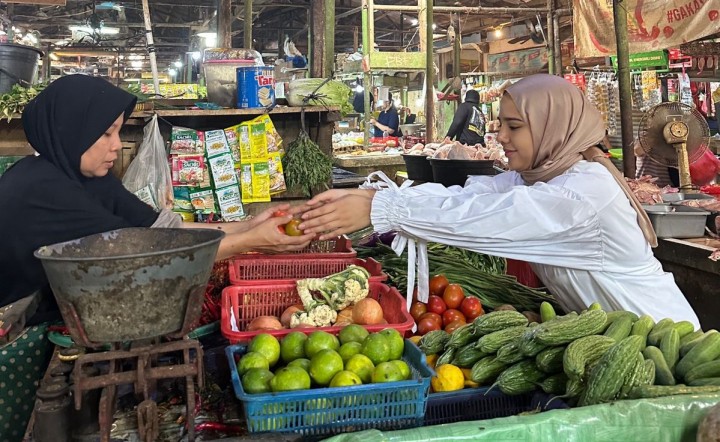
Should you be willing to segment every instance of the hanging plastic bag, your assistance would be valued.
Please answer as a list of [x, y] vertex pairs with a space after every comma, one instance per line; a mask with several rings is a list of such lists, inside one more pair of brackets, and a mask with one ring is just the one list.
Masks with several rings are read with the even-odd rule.
[[160, 132], [156, 114], [144, 129], [144, 136], [137, 155], [131, 163], [123, 178], [123, 185], [140, 199], [158, 211], [167, 208], [172, 208], [172, 182], [163, 138]]

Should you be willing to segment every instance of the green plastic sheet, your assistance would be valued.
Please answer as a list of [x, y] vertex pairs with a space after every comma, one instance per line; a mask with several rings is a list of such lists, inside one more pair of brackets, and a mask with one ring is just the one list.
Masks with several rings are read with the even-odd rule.
[[325, 441], [332, 442], [430, 442], [439, 441], [520, 442], [619, 442], [623, 441], [642, 442], [695, 442], [697, 427], [710, 408], [720, 402], [720, 394], [672, 396], [654, 399], [616, 401], [612, 403], [578, 408], [554, 410], [545, 412], [479, 421], [465, 422], [395, 431], [369, 430], [335, 436]]

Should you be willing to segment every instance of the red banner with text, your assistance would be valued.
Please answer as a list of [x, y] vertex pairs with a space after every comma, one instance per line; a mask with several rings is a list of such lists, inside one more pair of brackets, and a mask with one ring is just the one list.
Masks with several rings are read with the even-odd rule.
[[[720, 30], [720, 0], [627, 0], [621, 3], [628, 8], [628, 37], [630, 53], [638, 53], [674, 47], [716, 33]], [[612, 5], [613, 0], [573, 0], [573, 15], [575, 50], [575, 56], [580, 58], [616, 55], [616, 45]]]

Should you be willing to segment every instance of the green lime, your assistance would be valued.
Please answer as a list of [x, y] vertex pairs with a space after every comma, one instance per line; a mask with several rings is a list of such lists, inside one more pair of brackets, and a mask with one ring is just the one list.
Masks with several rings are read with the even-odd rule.
[[288, 363], [296, 359], [303, 358], [305, 357], [304, 345], [307, 337], [304, 333], [296, 331], [291, 332], [283, 338], [280, 344], [280, 355], [282, 360], [286, 363]]
[[376, 365], [390, 360], [390, 345], [388, 344], [388, 340], [384, 335], [377, 333], [370, 334], [363, 342], [362, 345], [361, 353], [369, 358]]
[[309, 389], [311, 385], [310, 377], [306, 371], [299, 367], [293, 366], [289, 366], [278, 369], [275, 373], [275, 376], [270, 381], [270, 386], [273, 392], [289, 391]]
[[274, 336], [266, 333], [262, 333], [255, 336], [250, 342], [248, 348], [248, 352], [257, 352], [263, 354], [269, 362], [270, 367], [273, 367], [279, 359], [280, 355], [280, 344]]
[[339, 332], [338, 337], [341, 344], [352, 342], [362, 343], [369, 333], [363, 326], [356, 324], [351, 324], [346, 326]]
[[377, 383], [394, 382], [404, 380], [404, 378], [401, 372], [399, 367], [393, 362], [383, 362], [376, 366], [374, 371], [372, 375], [372, 382]]
[[238, 372], [240, 376], [243, 376], [249, 369], [254, 368], [258, 368], [269, 369], [269, 364], [267, 358], [263, 354], [255, 352], [249, 352], [242, 356], [237, 365]]
[[309, 373], [311, 378], [317, 385], [326, 386], [330, 383], [334, 375], [343, 370], [343, 362], [341, 357], [336, 351], [328, 349], [321, 350], [311, 358], [311, 361]]
[[252, 394], [271, 392], [270, 382], [274, 375], [270, 370], [262, 368], [250, 368], [242, 377], [242, 385], [245, 392]]
[[338, 352], [342, 358], [343, 362], [347, 362], [348, 359], [356, 354], [360, 353], [362, 346], [362, 344], [358, 342], [347, 342], [349, 343], [342, 344]]
[[329, 385], [331, 387], [341, 387], [357, 385], [361, 385], [362, 381], [358, 375], [351, 371], [343, 370], [334, 375]]
[[396, 366], [400, 371], [403, 379], [405, 380], [410, 379], [411, 375], [411, 371], [407, 363], [402, 360], [394, 360], [390, 362], [396, 365]]
[[310, 360], [306, 358], [299, 358], [294, 360], [287, 364], [288, 367], [294, 366], [295, 367], [299, 367], [303, 369], [304, 371], [309, 372], [310, 368]]
[[367, 356], [360, 354], [358, 354], [353, 356], [346, 362], [345, 366], [345, 370], [350, 371], [358, 375], [362, 382], [366, 384], [371, 382], [371, 378], [373, 371], [375, 367], [371, 360]]
[[328, 349], [336, 351], [339, 349], [340, 345], [337, 337], [324, 331], [313, 331], [308, 337], [304, 344], [304, 348], [306, 357], [312, 359], [313, 356], [322, 350]]
[[396, 330], [391, 328], [387, 328], [378, 333], [386, 337], [388, 344], [390, 348], [390, 360], [397, 360], [401, 359], [403, 354], [404, 348], [404, 339], [402, 335]]

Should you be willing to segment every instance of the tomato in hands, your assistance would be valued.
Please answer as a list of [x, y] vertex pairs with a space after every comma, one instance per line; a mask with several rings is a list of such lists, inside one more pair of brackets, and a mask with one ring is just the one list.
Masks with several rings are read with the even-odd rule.
[[435, 275], [430, 279], [429, 284], [429, 294], [442, 297], [444, 290], [448, 286], [449, 282], [447, 278], [443, 275]]
[[433, 295], [431, 295], [428, 300], [427, 307], [428, 312], [432, 312], [441, 315], [447, 308], [447, 306], [441, 297]]
[[284, 231], [287, 235], [292, 236], [301, 236], [305, 233], [298, 228], [302, 221], [298, 218], [294, 218], [284, 226]]
[[448, 308], [455, 309], [459, 308], [462, 302], [465, 297], [464, 291], [460, 285], [456, 284], [448, 284], [443, 293], [442, 298], [447, 306]]
[[483, 310], [482, 305], [479, 299], [473, 296], [468, 297], [464, 298], [460, 306], [460, 310], [465, 316], [469, 320], [473, 320], [484, 313]]
[[443, 326], [446, 326], [453, 322], [457, 320], [461, 320], [466, 323], [466, 319], [464, 315], [461, 311], [454, 309], [447, 309], [442, 315], [443, 322]]

